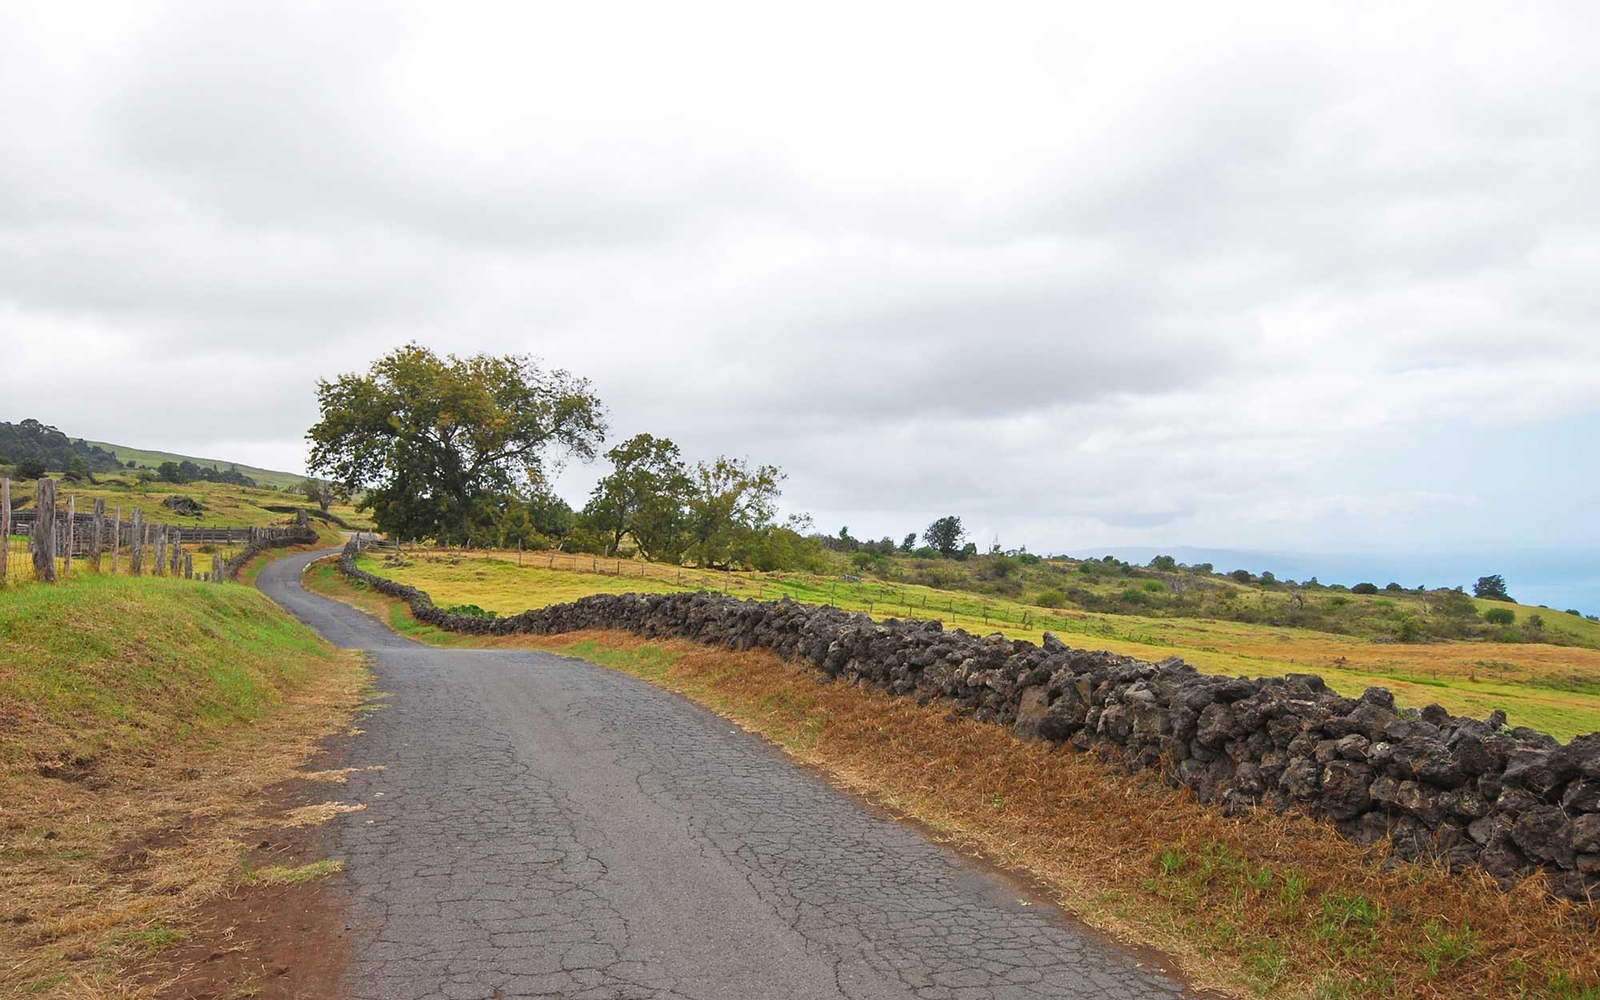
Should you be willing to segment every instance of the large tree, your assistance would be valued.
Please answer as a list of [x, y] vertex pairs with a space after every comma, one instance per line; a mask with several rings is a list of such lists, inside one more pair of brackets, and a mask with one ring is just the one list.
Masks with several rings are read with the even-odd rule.
[[474, 525], [497, 517], [504, 497], [530, 480], [529, 472], [568, 455], [587, 461], [593, 458], [606, 430], [603, 406], [586, 381], [563, 371], [544, 371], [525, 355], [443, 357], [413, 342], [377, 360], [365, 375], [351, 374], [317, 382], [321, 419], [306, 435], [312, 444], [310, 465], [347, 494], [360, 495], [380, 531], [399, 537], [432, 537], [455, 542], [471, 536]]
[[694, 471], [688, 505], [688, 554], [701, 566], [724, 568], [736, 561], [747, 562], [756, 537], [764, 534], [772, 527], [784, 472], [772, 465], [751, 466], [746, 460], [720, 457], [713, 463], [697, 463]]
[[614, 469], [597, 484], [583, 515], [590, 526], [608, 534], [607, 554], [615, 554], [628, 536], [648, 559], [674, 559], [681, 551], [686, 508], [691, 482], [677, 446], [671, 440], [641, 433], [605, 453]]
[[945, 558], [951, 558], [958, 554], [965, 533], [959, 516], [949, 515], [936, 520], [930, 524], [923, 534], [924, 540]]

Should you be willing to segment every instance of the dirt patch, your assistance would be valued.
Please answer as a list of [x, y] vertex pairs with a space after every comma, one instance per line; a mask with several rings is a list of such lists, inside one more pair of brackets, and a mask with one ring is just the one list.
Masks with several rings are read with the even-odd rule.
[[[291, 818], [319, 808], [330, 789], [327, 782], [297, 778], [270, 788], [260, 813], [264, 824], [250, 832], [252, 845], [241, 861], [244, 880], [204, 903], [185, 923], [185, 937], [129, 970], [135, 983], [155, 997], [176, 1000], [232, 1000], [248, 997], [264, 1000], [335, 998], [348, 956], [348, 896], [343, 878], [337, 874], [303, 882], [269, 883], [252, 875], [277, 868], [297, 869], [323, 861], [337, 849], [337, 823], [293, 823]], [[349, 737], [328, 739], [322, 755], [307, 768], [337, 768]]]

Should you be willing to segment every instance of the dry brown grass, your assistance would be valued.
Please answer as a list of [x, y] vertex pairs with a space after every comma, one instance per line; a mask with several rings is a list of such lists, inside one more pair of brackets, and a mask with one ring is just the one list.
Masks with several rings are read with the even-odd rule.
[[[156, 993], [160, 984], [133, 988], [130, 976], [166, 944], [180, 938], [185, 917], [211, 897], [238, 883], [246, 833], [265, 822], [266, 789], [292, 776], [315, 753], [317, 741], [344, 725], [361, 699], [367, 676], [358, 654], [349, 651], [288, 690], [276, 711], [242, 728], [214, 735], [208, 746], [189, 741], [144, 748], [133, 754], [103, 754], [90, 772], [72, 780], [43, 776], [36, 770], [15, 766], [0, 773], [0, 803], [4, 803], [0, 879], [5, 921], [0, 930], [0, 996], [133, 997]], [[27, 733], [7, 732], [7, 740], [26, 740]]]

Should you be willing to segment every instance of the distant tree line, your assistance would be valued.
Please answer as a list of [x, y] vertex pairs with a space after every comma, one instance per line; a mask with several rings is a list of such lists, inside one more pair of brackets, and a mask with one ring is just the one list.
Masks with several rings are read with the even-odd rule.
[[254, 488], [259, 485], [253, 478], [240, 472], [235, 464], [224, 470], [214, 466], [203, 466], [186, 459], [179, 462], [165, 461], [159, 464], [156, 470], [156, 476], [161, 481], [180, 485], [198, 481], [220, 483]]
[[47, 471], [82, 474], [122, 468], [115, 453], [69, 437], [58, 429], [34, 419], [25, 419], [16, 423], [0, 422], [0, 465], [14, 465], [18, 478], [37, 478]]

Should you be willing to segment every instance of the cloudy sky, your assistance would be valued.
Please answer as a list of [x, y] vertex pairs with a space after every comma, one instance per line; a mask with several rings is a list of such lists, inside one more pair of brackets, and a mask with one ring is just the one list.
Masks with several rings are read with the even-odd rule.
[[[1600, 9], [1589, 3], [1291, 4], [516, 4], [58, 4], [0, 3], [0, 419], [38, 418], [80, 436], [299, 470], [318, 377], [357, 369], [407, 339], [452, 352], [529, 352], [593, 379], [619, 438], [644, 429], [675, 438], [689, 455], [740, 454], [787, 469], [786, 503], [859, 536], [901, 535], [948, 511], [962, 514], [977, 540], [1052, 552], [1185, 544], [1263, 552], [1446, 554], [1597, 546], [1595, 441], [1600, 435]], [[574, 469], [564, 482], [579, 503], [593, 470]]]

